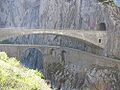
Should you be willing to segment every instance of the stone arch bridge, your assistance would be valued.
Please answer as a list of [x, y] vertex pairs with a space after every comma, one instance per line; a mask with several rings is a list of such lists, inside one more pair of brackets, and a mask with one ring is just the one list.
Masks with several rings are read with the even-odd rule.
[[24, 55], [24, 53], [27, 49], [34, 48], [38, 50], [42, 53], [43, 61], [44, 66], [46, 67], [46, 64], [58, 63], [62, 63], [63, 60], [65, 63], [66, 64], [74, 64], [80, 66], [79, 69], [84, 68], [94, 64], [106, 66], [117, 66], [120, 70], [120, 61], [115, 59], [108, 58], [103, 56], [100, 56], [93, 54], [83, 51], [70, 48], [65, 47], [55, 46], [39, 45], [26, 45], [10, 44], [0, 44], [0, 51], [4, 51], [11, 57], [15, 57], [19, 60], [20, 60], [22, 55]]
[[[83, 51], [70, 48], [66, 47], [41, 45], [34, 45], [10, 44], [0, 44], [0, 51], [4, 51], [10, 56], [15, 57], [19, 60], [21, 60], [21, 57], [25, 55], [24, 52], [29, 49], [32, 48], [34, 48], [38, 50], [41, 54], [43, 61], [42, 63], [43, 67], [43, 71], [46, 77], [46, 79], [48, 79], [52, 81], [53, 80], [53, 78], [55, 83], [61, 81], [61, 77], [62, 77], [63, 80], [65, 80], [66, 76], [67, 76], [76, 75], [72, 77], [76, 79], [73, 81], [77, 81], [79, 79], [75, 77], [75, 76], [79, 74], [81, 75], [80, 77], [82, 77], [81, 72], [82, 73], [85, 73], [88, 68], [93, 65], [98, 65], [112, 67], [118, 67], [120, 70], [120, 61], [118, 60], [113, 59], [101, 56], [96, 55]], [[20, 36], [24, 35], [35, 34], [54, 34], [66, 36], [77, 38], [84, 41], [89, 44], [91, 44], [97, 46], [101, 48], [104, 48], [107, 42], [107, 33], [104, 31], [88, 31], [70, 30], [41, 30], [23, 29], [0, 29], [0, 41], [8, 39], [12, 37]], [[36, 65], [36, 63], [35, 64], [33, 59], [31, 62], [31, 58], [29, 61], [33, 66]], [[69, 78], [67, 78], [67, 80], [72, 80]], [[63, 73], [67, 71], [69, 72], [67, 73]], [[37, 63], [40, 65], [38, 60], [38, 62]], [[68, 82], [66, 81], [64, 81], [64, 82]], [[34, 52], [33, 54], [35, 54]], [[59, 75], [63, 75], [61, 76]], [[33, 64], [34, 62], [34, 65]]]
[[17, 30], [13, 28], [14, 29], [2, 29], [1, 27], [0, 32], [0, 41], [8, 39], [12, 37], [22, 36], [22, 35], [37, 34], [51, 34], [60, 35], [67, 36], [79, 39], [80, 40], [81, 40], [89, 45], [94, 45], [101, 48], [104, 48], [107, 42], [107, 37], [106, 33], [107, 35], [106, 31], [94, 31], [90, 30], [92, 31], [77, 30], [54, 30], [38, 29], [17, 29]]

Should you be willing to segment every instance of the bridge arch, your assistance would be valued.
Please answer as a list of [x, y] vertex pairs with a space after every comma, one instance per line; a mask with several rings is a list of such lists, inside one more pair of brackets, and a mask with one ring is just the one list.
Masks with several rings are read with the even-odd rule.
[[[103, 50], [102, 48], [96, 45], [94, 45], [94, 44], [81, 39], [77, 38], [73, 36], [73, 37], [68, 36], [68, 35], [52, 34], [47, 33], [41, 34], [41, 33], [39, 34], [30, 34], [20, 35], [16, 37], [14, 37], [10, 39], [9, 39], [2, 42], [9, 42], [7, 43], [3, 43], [6, 44], [30, 44], [39, 45], [43, 45], [56, 46], [67, 47], [75, 49], [78, 49], [84, 51], [88, 51], [92, 53], [93, 52], [95, 54], [97, 54], [93, 51], [98, 51]], [[99, 52], [97, 53], [98, 55], [99, 53]]]
[[43, 71], [43, 54], [42, 53], [39, 49], [35, 48], [28, 48], [24, 50], [21, 54], [21, 63], [26, 67], [32, 69], [37, 69]]
[[[9, 36], [9, 37], [2, 40], [1, 43], [6, 44], [10, 44], [8, 43], [13, 44], [13, 42], [8, 41], [11, 39], [16, 40], [17, 38], [21, 38], [22, 40], [22, 38], [26, 39], [24, 38], [28, 39], [29, 38], [30, 40], [29, 36], [32, 35], [34, 38], [34, 36], [38, 36], [45, 35], [43, 36], [48, 35], [50, 36], [51, 34], [51, 36], [54, 35], [54, 40], [58, 37], [63, 37], [65, 40], [65, 38], [69, 38], [79, 41], [86, 43], [86, 44], [100, 48], [103, 48], [99, 46], [94, 44], [91, 42], [85, 40], [81, 38], [78, 38], [74, 36], [64, 35], [62, 35], [58, 33], [59, 34], [55, 33], [57, 34], [47, 33], [41, 33], [37, 34], [28, 34], [19, 35]], [[29, 44], [30, 43], [26, 43], [24, 44]], [[99, 37], [98, 40], [96, 41], [99, 41]], [[68, 42], [71, 43], [73, 42]], [[18, 44], [20, 44], [19, 42]], [[21, 43], [23, 44], [25, 43]], [[27, 36], [28, 36], [29, 37], [27, 37]], [[102, 40], [102, 39], [101, 38], [101, 40]], [[16, 42], [16, 44], [17, 44], [17, 43]]]
[[[72, 37], [75, 38], [82, 40], [90, 44], [93, 44], [95, 47], [95, 45], [99, 47], [104, 48], [106, 44], [106, 39], [107, 41], [106, 34], [108, 34], [104, 31], [94, 31], [90, 30], [92, 31], [78, 30], [54, 30], [50, 29], [52, 30], [48, 29], [50, 30], [44, 29], [24, 29], [20, 28], [22, 29], [17, 29], [17, 30], [13, 28], [14, 29], [0, 29], [0, 41], [8, 39], [11, 37], [21, 36], [31, 34], [52, 34], [59, 35], [68, 36], [72, 38]], [[99, 41], [98, 39], [99, 37], [102, 41], [102, 43], [97, 42]]]

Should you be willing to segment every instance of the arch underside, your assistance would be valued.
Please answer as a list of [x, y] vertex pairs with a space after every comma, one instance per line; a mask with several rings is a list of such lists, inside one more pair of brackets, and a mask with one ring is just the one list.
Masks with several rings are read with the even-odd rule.
[[43, 56], [41, 52], [41, 51], [36, 48], [26, 48], [28, 49], [24, 50], [21, 56], [21, 63], [26, 67], [32, 69], [37, 69], [42, 71], [43, 69]]
[[84, 38], [78, 38], [74, 36], [64, 35], [59, 34], [45, 33], [41, 33], [37, 34], [27, 34], [13, 35], [9, 36], [5, 38], [0, 41], [1, 43], [2, 45], [2, 43], [5, 44], [9, 44], [11, 42], [6, 43], [8, 42], [4, 42], [11, 39], [15, 39], [19, 37], [21, 37], [33, 35], [52, 35], [65, 37], [72, 38], [78, 40], [87, 44], [95, 47], [101, 48], [103, 48], [93, 43], [83, 39]]

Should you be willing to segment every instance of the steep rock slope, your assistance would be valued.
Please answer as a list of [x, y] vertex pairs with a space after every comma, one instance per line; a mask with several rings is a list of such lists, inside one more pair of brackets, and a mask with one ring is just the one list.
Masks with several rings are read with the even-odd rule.
[[107, 11], [106, 7], [103, 6], [99, 1], [95, 0], [1, 0], [0, 3], [0, 27], [16, 27], [35, 28], [45, 28], [50, 29], [48, 28], [57, 29], [83, 29], [88, 30], [93, 29], [93, 30], [97, 29], [97, 24], [102, 23], [106, 23], [107, 29], [109, 29], [110, 25], [110, 20]]
[[105, 49], [107, 54], [109, 55], [107, 56], [116, 57], [120, 57], [120, 8], [118, 7], [108, 7], [109, 9], [108, 8], [109, 12], [109, 15], [112, 21], [111, 23], [111, 27], [108, 32], [108, 42]]

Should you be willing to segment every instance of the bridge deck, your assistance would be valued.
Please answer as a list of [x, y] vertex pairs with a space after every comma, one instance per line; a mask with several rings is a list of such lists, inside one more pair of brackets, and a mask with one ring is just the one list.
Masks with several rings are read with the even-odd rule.
[[107, 41], [107, 37], [106, 34], [108, 34], [104, 31], [92, 31], [76, 30], [54, 30], [38, 29], [16, 29], [18, 30], [14, 29], [2, 29], [1, 27], [0, 32], [0, 41], [11, 38], [12, 37], [20, 36], [24, 35], [33, 34], [53, 34], [67, 36], [75, 38], [77, 38], [86, 42], [86, 43], [95, 45], [99, 47], [104, 48], [104, 45], [105, 47]]

